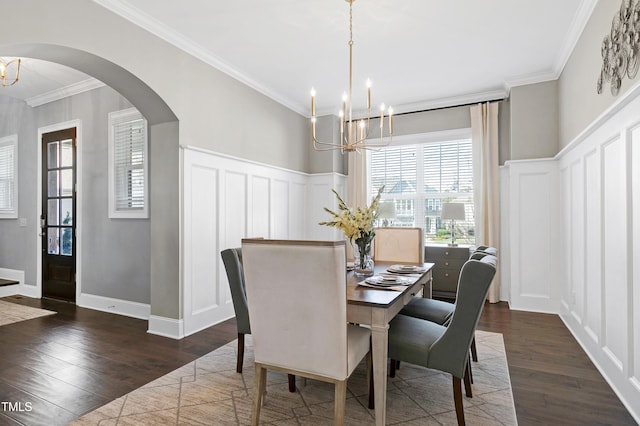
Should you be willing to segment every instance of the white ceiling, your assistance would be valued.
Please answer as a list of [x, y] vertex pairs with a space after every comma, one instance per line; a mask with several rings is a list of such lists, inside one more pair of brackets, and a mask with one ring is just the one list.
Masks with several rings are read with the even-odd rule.
[[[354, 63], [353, 67], [354, 109], [363, 108], [366, 78], [372, 79], [372, 103], [392, 105], [397, 113], [504, 97], [512, 86], [553, 79], [558, 77], [597, 0], [395, 0], [357, 0], [353, 6]], [[183, 0], [179, 2], [151, 0], [93, 0], [227, 73], [303, 115], [310, 114], [310, 88], [316, 88], [318, 115], [337, 112], [342, 94], [348, 87], [349, 3], [343, 0], [249, 0], [239, 1]], [[88, 78], [71, 70], [46, 71], [42, 62], [26, 59], [19, 84], [0, 93], [25, 99]]]

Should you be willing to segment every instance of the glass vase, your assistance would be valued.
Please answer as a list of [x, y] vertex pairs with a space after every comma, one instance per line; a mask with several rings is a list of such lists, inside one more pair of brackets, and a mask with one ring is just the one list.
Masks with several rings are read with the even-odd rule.
[[366, 277], [374, 275], [374, 262], [371, 253], [371, 240], [359, 239], [353, 242], [354, 260], [354, 272], [357, 277]]

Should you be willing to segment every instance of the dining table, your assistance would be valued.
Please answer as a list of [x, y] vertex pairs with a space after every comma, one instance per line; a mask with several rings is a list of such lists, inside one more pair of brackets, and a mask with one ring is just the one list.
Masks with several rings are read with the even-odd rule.
[[431, 298], [433, 263], [423, 263], [375, 262], [374, 271], [374, 277], [390, 274], [389, 270], [400, 273], [394, 275], [410, 278], [411, 283], [386, 287], [375, 287], [366, 284], [366, 277], [359, 277], [352, 271], [347, 273], [347, 321], [352, 323], [370, 326], [372, 336], [372, 355], [375, 415], [375, 422], [377, 426], [383, 426], [386, 421], [386, 403], [388, 367], [387, 363], [388, 353], [388, 335], [389, 323], [413, 297], [424, 297]]

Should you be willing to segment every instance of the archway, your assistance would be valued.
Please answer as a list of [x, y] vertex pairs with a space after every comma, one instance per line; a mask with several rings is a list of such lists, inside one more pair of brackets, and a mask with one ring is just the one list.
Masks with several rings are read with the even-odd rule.
[[129, 71], [118, 65], [88, 52], [63, 46], [39, 43], [2, 46], [3, 55], [32, 58], [58, 63], [78, 70], [101, 81], [119, 93], [138, 109], [147, 120], [149, 125], [150, 187], [149, 195], [150, 207], [150, 309], [149, 332], [175, 336], [174, 330], [167, 331], [164, 325], [167, 321], [179, 322], [182, 314], [180, 304], [179, 239], [179, 134], [178, 119], [166, 102], [148, 85]]

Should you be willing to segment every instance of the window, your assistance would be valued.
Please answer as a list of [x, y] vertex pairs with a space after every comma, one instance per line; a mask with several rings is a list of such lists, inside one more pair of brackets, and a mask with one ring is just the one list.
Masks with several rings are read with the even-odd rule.
[[6, 137], [0, 138], [0, 218], [18, 218], [17, 196], [18, 192], [17, 179], [17, 135], [12, 135]]
[[147, 122], [135, 108], [109, 113], [109, 218], [148, 218], [148, 202], [147, 198], [148, 176]]
[[443, 223], [440, 216], [443, 201], [465, 203], [466, 221], [455, 221], [456, 243], [474, 243], [474, 198], [472, 144], [469, 136], [460, 137], [460, 133], [455, 133], [455, 140], [451, 140], [451, 136], [439, 135], [440, 140], [421, 141], [419, 137], [410, 138], [415, 143], [392, 146], [369, 152], [369, 167], [370, 191], [375, 194], [382, 185], [386, 187], [380, 199], [395, 203], [395, 217], [392, 221], [392, 226], [421, 227], [425, 230], [426, 242], [450, 242], [450, 222]]

